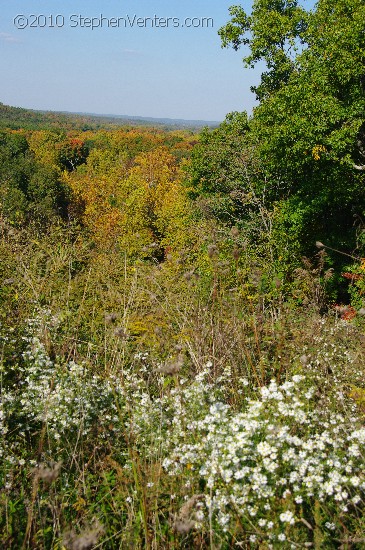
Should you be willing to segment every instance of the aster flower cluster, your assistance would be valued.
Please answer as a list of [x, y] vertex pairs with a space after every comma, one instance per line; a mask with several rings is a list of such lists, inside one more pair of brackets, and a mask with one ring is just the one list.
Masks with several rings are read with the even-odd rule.
[[[179, 367], [172, 370], [153, 364], [147, 352], [138, 353], [116, 371], [96, 374], [84, 363], [50, 359], [43, 330], [45, 321], [49, 332], [57, 325], [57, 319], [43, 312], [38, 319], [30, 320], [21, 363], [13, 368], [15, 373], [0, 390], [0, 457], [10, 466], [6, 487], [11, 485], [11, 464], [25, 465], [24, 440], [30, 441], [45, 428], [52, 459], [63, 460], [62, 452], [69, 444], [73, 449], [79, 441], [116, 452], [123, 467], [132, 469], [134, 453], [128, 453], [127, 445], [133, 445], [149, 463], [162, 463], [169, 480], [180, 485], [185, 495], [185, 503], [175, 516], [173, 527], [177, 532], [186, 534], [192, 529], [212, 529], [230, 538], [238, 529], [245, 535], [241, 545], [260, 545], [262, 541], [279, 548], [286, 544], [311, 542], [318, 522], [318, 505], [325, 511], [321, 527], [331, 537], [340, 536], [342, 526], [363, 515], [365, 484], [365, 427], [355, 403], [349, 398], [338, 372], [337, 384], [331, 385], [322, 372], [331, 360], [335, 373], [334, 349], [322, 345], [322, 351], [301, 361], [307, 375], [296, 374], [281, 384], [274, 380], [264, 387], [253, 389], [246, 378], [236, 378], [236, 393], [243, 398], [235, 407], [229, 404], [233, 372], [228, 365], [216, 378], [208, 361], [194, 377], [183, 376]], [[340, 362], [350, 369], [353, 358], [339, 351]]]
[[[161, 402], [151, 399], [145, 379], [151, 367], [148, 363], [148, 353], [136, 354], [132, 359], [132, 365], [123, 366], [116, 372], [103, 373], [97, 374], [91, 370], [89, 364], [50, 358], [45, 345], [44, 330], [53, 331], [57, 326], [57, 319], [51, 316], [49, 311], [41, 311], [37, 317], [28, 320], [27, 332], [23, 339], [25, 347], [20, 364], [12, 367], [13, 376], [8, 376], [9, 381], [0, 389], [0, 456], [6, 456], [9, 463], [18, 462], [25, 438], [29, 439], [41, 431], [43, 425], [46, 429], [47, 440], [53, 460], [67, 445], [74, 445], [76, 441], [88, 442], [94, 447], [98, 445], [105, 450], [111, 445], [122, 454], [128, 455], [125, 448], [126, 439], [132, 435], [137, 444], [153, 451], [162, 439], [162, 435], [156, 438], [156, 430], [161, 430], [163, 423], [161, 419]], [[160, 383], [165, 379], [161, 376]]]
[[37, 336], [29, 339], [27, 350], [23, 354], [25, 366], [22, 368], [24, 376], [20, 382], [20, 402], [27, 425], [38, 421], [46, 422], [49, 435], [57, 441], [74, 430], [81, 430], [82, 435], [88, 435], [96, 421], [113, 425], [117, 425], [119, 421], [114, 396], [114, 391], [122, 390], [116, 386], [112, 387], [110, 380], [91, 374], [85, 365], [80, 365], [72, 361], [65, 364], [60, 364], [49, 359], [43, 344]]
[[3, 456], [5, 447], [5, 437], [8, 431], [8, 429], [5, 416], [6, 412], [4, 409], [4, 404], [2, 400], [0, 400], [0, 458]]
[[351, 341], [357, 336], [357, 330], [356, 326], [350, 325], [338, 318], [330, 325], [327, 320], [322, 319], [317, 322], [311, 345], [307, 345], [301, 348], [298, 358], [303, 365], [305, 365], [306, 370], [310, 370], [313, 376], [321, 379], [321, 384], [335, 388], [339, 388], [350, 383], [357, 385], [362, 386], [364, 374], [363, 371], [363, 360], [358, 351], [351, 346]]
[[[206, 485], [206, 503], [210, 515], [215, 517], [221, 529], [228, 531], [236, 521], [247, 522], [254, 531], [253, 537], [264, 536], [272, 540], [285, 540], [287, 529], [302, 519], [310, 526], [313, 519], [310, 514], [305, 515], [304, 509], [310, 510], [315, 502], [323, 503], [334, 514], [357, 514], [364, 502], [365, 482], [365, 428], [354, 418], [347, 418], [342, 414], [321, 410], [317, 406], [318, 397], [316, 388], [309, 385], [304, 376], [297, 375], [280, 386], [273, 380], [268, 386], [261, 388], [259, 400], [247, 400], [245, 412], [234, 412], [229, 405], [218, 401], [213, 402], [200, 418], [190, 419], [182, 430], [180, 417], [173, 420], [172, 425], [180, 427], [172, 435], [173, 444], [171, 454], [163, 462], [165, 470], [172, 476], [190, 476]], [[335, 521], [327, 524], [335, 528]]]
[[[41, 317], [28, 321], [28, 333], [23, 339], [25, 346], [21, 363], [13, 368], [14, 376], [2, 389], [0, 397], [0, 434], [4, 436], [11, 433], [11, 437], [3, 438], [0, 447], [0, 454], [6, 451], [9, 458], [18, 448], [16, 438], [32, 437], [43, 424], [46, 428], [47, 438], [55, 450], [63, 448], [66, 442], [74, 441], [92, 434], [102, 440], [121, 432], [120, 420], [116, 400], [123, 399], [123, 389], [117, 377], [104, 377], [91, 373], [85, 364], [78, 364], [74, 361], [62, 362], [51, 360], [40, 336], [41, 330]], [[42, 321], [50, 319], [43, 311]]]

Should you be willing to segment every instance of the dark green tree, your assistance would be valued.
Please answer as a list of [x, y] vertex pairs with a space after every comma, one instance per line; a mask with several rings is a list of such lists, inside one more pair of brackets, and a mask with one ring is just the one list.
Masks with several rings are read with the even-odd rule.
[[248, 155], [247, 139], [246, 135], [249, 128], [247, 114], [234, 112], [229, 114], [221, 125], [213, 130], [206, 128], [201, 132], [198, 144], [194, 147], [189, 168], [189, 183], [192, 187], [191, 198], [200, 198], [200, 202], [206, 214], [215, 216], [224, 221], [235, 221], [241, 212], [241, 197], [244, 190], [245, 172], [245, 161], [244, 157]]
[[44, 165], [36, 160], [32, 151], [30, 151], [27, 139], [23, 134], [3, 130], [0, 134], [0, 205], [3, 215], [12, 223], [20, 225], [30, 222], [38, 222], [45, 227], [56, 217], [63, 217], [67, 215], [68, 192], [61, 180], [59, 170], [55, 167]]
[[312, 11], [306, 12], [296, 1], [254, 0], [252, 14], [247, 15], [241, 7], [235, 6], [230, 9], [232, 20], [219, 31], [223, 46], [233, 46], [236, 50], [242, 45], [249, 48], [249, 53], [244, 58], [245, 65], [251, 66], [258, 61], [265, 62], [267, 70], [263, 73], [260, 85], [254, 90], [260, 101], [250, 121], [250, 139], [255, 146], [265, 177], [261, 183], [267, 187], [270, 200], [281, 213], [282, 234], [290, 235], [298, 253], [312, 252], [315, 238], [348, 250], [356, 246], [356, 232], [353, 225], [363, 218], [365, 207], [364, 165], [365, 161], [365, 3], [361, 0], [320, 0]]

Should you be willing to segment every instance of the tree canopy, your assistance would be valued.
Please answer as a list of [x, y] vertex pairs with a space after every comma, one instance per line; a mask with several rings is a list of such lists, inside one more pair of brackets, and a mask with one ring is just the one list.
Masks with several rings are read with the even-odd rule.
[[245, 54], [243, 60], [246, 67], [251, 67], [258, 62], [264, 62], [266, 66], [259, 85], [253, 90], [260, 101], [249, 121], [249, 136], [260, 160], [263, 175], [262, 184], [266, 186], [272, 203], [280, 201], [288, 217], [286, 227], [298, 228], [296, 236], [301, 242], [301, 249], [305, 251], [314, 244], [315, 236], [348, 248], [356, 246], [355, 224], [362, 218], [365, 208], [364, 176], [365, 164], [365, 37], [364, 29], [365, 5], [362, 0], [320, 0], [312, 10], [307, 11], [295, 0], [255, 0], [250, 15], [240, 6], [231, 6], [230, 11], [231, 19], [219, 32], [223, 47], [244, 48]]

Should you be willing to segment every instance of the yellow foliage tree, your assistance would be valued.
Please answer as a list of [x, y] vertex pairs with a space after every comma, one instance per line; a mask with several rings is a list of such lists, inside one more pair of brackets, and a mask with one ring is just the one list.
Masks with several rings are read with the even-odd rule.
[[94, 150], [90, 153], [86, 167], [73, 173], [64, 175], [75, 196], [75, 201], [83, 208], [82, 220], [90, 230], [96, 242], [104, 248], [118, 248], [133, 257], [145, 257], [154, 256], [162, 259], [166, 248], [183, 247], [189, 233], [189, 221], [190, 214], [187, 196], [181, 182], [181, 171], [175, 158], [165, 146], [158, 146], [152, 150], [136, 155], [132, 169], [125, 153], [116, 154], [110, 151]]

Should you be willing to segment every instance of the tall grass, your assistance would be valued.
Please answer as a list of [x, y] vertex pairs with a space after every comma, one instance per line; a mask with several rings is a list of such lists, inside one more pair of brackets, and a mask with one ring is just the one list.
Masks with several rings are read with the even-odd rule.
[[98, 250], [75, 228], [55, 227], [43, 238], [10, 228], [3, 220], [1, 245], [2, 267], [0, 446], [1, 506], [0, 541], [2, 548], [78, 549], [105, 548], [168, 549], [191, 548], [361, 548], [365, 543], [363, 512], [365, 481], [364, 456], [364, 318], [342, 320], [337, 309], [324, 312], [320, 273], [305, 265], [294, 281], [291, 295], [282, 282], [249, 255], [232, 253], [232, 243], [226, 237], [209, 244], [203, 234], [199, 254], [174, 253], [163, 262], [130, 262], [125, 252]]

